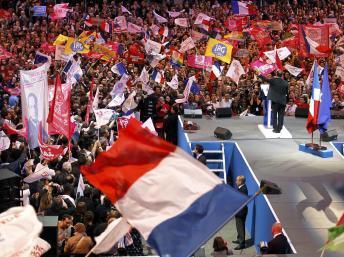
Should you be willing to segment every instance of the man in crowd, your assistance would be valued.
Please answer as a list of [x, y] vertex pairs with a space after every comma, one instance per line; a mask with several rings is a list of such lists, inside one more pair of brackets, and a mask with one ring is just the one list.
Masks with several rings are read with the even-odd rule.
[[205, 165], [206, 165], [207, 161], [206, 162], [206, 158], [203, 153], [204, 149], [202, 145], [198, 144], [196, 144], [194, 151], [194, 157], [199, 161]]

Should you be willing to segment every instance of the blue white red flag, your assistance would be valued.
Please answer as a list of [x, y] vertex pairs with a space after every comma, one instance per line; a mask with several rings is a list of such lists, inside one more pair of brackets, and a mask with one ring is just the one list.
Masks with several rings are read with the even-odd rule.
[[235, 0], [232, 0], [232, 10], [234, 14], [241, 15], [253, 15], [257, 13], [255, 6], [247, 3]]
[[321, 97], [321, 92], [319, 79], [318, 72], [318, 65], [316, 61], [315, 60], [314, 67], [314, 71], [312, 89], [312, 93], [310, 101], [308, 118], [307, 122], [306, 127], [309, 133], [311, 133], [315, 131], [318, 127], [318, 123], [319, 105]]
[[130, 225], [138, 229], [142, 235], [157, 252], [159, 256], [166, 256], [181, 257], [190, 256], [251, 200], [251, 199], [225, 184], [205, 166], [179, 148], [154, 135], [147, 129], [142, 128], [140, 123], [134, 119], [130, 119], [126, 128], [122, 129], [119, 139], [113, 144], [109, 150], [98, 155], [96, 161], [89, 166], [84, 166], [80, 169], [88, 181], [94, 186], [102, 191], [113, 203]]
[[164, 76], [159, 71], [155, 69], [151, 75], [152, 80], [153, 80], [158, 83], [163, 84], [164, 82]]

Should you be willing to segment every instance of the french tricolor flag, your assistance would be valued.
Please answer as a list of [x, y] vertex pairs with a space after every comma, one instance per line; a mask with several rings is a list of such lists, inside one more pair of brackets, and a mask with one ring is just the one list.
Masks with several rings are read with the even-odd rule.
[[234, 14], [241, 15], [252, 15], [257, 14], [257, 10], [255, 6], [247, 3], [235, 0], [232, 0], [232, 10]]
[[315, 131], [318, 127], [318, 120], [319, 108], [321, 97], [321, 91], [318, 72], [318, 65], [315, 59], [314, 64], [313, 82], [312, 87], [312, 93], [309, 106], [309, 112], [306, 127], [309, 133], [311, 133]]
[[210, 75], [210, 79], [215, 80], [215, 79], [220, 77], [223, 69], [223, 66], [222, 68], [219, 61], [215, 61], [213, 65], [212, 66], [212, 70]]
[[158, 83], [163, 84], [164, 82], [164, 77], [158, 70], [154, 70], [152, 74], [151, 75], [152, 80], [153, 80]]
[[95, 162], [88, 166], [81, 167], [82, 173], [91, 184], [102, 191], [114, 204], [127, 222], [138, 230], [147, 241], [157, 252], [159, 256], [183, 257], [190, 256], [252, 199], [244, 195], [225, 184], [205, 166], [181, 149], [152, 134], [148, 129], [142, 128], [140, 123], [134, 119], [130, 119], [127, 127], [121, 130], [121, 135], [108, 151], [100, 153], [97, 157]]

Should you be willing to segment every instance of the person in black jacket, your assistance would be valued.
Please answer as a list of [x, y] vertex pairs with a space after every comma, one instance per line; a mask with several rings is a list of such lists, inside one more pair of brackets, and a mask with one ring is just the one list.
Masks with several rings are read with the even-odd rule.
[[[235, 216], [236, 225], [237, 231], [237, 240], [236, 240], [232, 242], [237, 244], [239, 245], [233, 249], [236, 250], [245, 249], [245, 223], [248, 210], [247, 206], [246, 206], [240, 210]], [[248, 191], [245, 182], [246, 181], [245, 177], [241, 175], [236, 178], [236, 184], [238, 188], [238, 191], [246, 195], [248, 195]]]
[[271, 79], [267, 79], [265, 78], [269, 83], [270, 84], [267, 98], [272, 101], [272, 114], [273, 132], [276, 133], [280, 133], [283, 127], [284, 121], [284, 117], [285, 107], [287, 102], [288, 86], [288, 82], [282, 78], [283, 74], [282, 71], [277, 71], [277, 75], [276, 77]]
[[206, 158], [203, 154], [204, 149], [202, 145], [198, 144], [196, 144], [194, 152], [194, 157], [199, 161], [205, 165], [206, 165]]
[[286, 237], [282, 232], [282, 227], [280, 223], [274, 223], [272, 227], [272, 230], [273, 238], [268, 244], [267, 254], [291, 254], [292, 252], [290, 246]]

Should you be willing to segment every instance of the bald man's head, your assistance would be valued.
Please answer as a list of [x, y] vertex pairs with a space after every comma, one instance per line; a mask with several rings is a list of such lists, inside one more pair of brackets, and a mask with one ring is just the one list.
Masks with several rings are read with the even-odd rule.
[[281, 223], [276, 222], [276, 223], [273, 224], [272, 229], [272, 234], [274, 235], [282, 233], [282, 227]]

